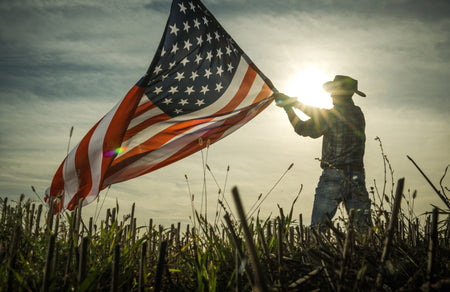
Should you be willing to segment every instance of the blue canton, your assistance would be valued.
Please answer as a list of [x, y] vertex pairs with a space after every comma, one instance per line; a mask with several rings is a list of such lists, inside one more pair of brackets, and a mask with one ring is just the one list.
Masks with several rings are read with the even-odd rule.
[[173, 1], [171, 12], [161, 44], [153, 62], [152, 71], [149, 72], [147, 88], [145, 92], [148, 98], [163, 111], [172, 117], [191, 113], [210, 105], [220, 98], [230, 83], [240, 60], [240, 54], [234, 42], [204, 6], [195, 1], [180, 1]]

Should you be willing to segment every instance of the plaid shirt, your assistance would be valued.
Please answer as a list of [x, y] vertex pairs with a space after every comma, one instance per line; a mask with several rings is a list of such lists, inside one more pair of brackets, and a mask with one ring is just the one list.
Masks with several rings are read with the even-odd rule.
[[300, 121], [295, 125], [295, 130], [299, 135], [317, 138], [323, 135], [322, 156], [321, 166], [323, 169], [333, 167], [345, 170], [348, 166], [351, 170], [364, 170], [363, 160], [365, 145], [365, 121], [364, 116], [360, 108], [354, 104], [351, 99], [346, 102], [341, 104], [337, 104], [331, 109], [322, 109], [301, 104], [301, 110], [312, 118], [306, 121]]

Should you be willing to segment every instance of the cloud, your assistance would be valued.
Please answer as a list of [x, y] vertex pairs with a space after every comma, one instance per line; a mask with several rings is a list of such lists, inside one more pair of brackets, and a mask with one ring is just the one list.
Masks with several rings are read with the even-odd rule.
[[393, 1], [389, 0], [379, 1], [375, 1], [365, 0], [361, 1], [347, 0], [334, 1], [330, 0], [307, 0], [303, 1], [289, 0], [278, 1], [262, 0], [250, 0], [243, 2], [239, 0], [212, 0], [203, 2], [209, 9], [219, 15], [222, 13], [227, 14], [227, 17], [238, 14], [249, 15], [252, 13], [267, 13], [282, 18], [286, 14], [297, 11], [315, 15], [319, 14], [334, 15], [341, 17], [350, 16], [356, 14], [364, 15], [368, 18], [374, 17], [385, 16], [395, 19], [414, 19], [429, 22], [433, 22], [443, 19], [448, 19], [450, 10], [450, 5], [448, 1], [444, 0], [433, 1], [432, 3], [426, 0], [399, 0]]
[[[87, 1], [70, 1], [63, 5], [58, 1], [45, 1], [27, 5], [19, 5], [15, 2], [1, 7], [0, 28], [0, 80], [1, 99], [10, 101], [9, 94], [17, 88], [24, 92], [29, 91], [42, 98], [53, 99], [80, 97], [88, 97], [109, 96], [122, 88], [129, 87], [143, 75], [150, 63], [163, 29], [163, 24], [166, 20], [166, 14], [151, 12], [152, 17], [148, 17], [149, 11], [143, 9], [143, 1], [138, 5], [132, 2], [124, 5], [110, 5]], [[136, 37], [135, 32], [143, 37]], [[32, 94], [25, 94], [24, 98]], [[8, 25], [15, 22], [14, 26]]]
[[[366, 161], [369, 185], [383, 177], [379, 149], [374, 137], [380, 136], [394, 168], [396, 177], [407, 176], [408, 187], [420, 189], [421, 211], [426, 209], [433, 198], [424, 182], [405, 158], [407, 153], [413, 155], [433, 178], [439, 178], [450, 157], [445, 151], [450, 139], [448, 132], [450, 58], [449, 51], [449, 1], [330, 1], [205, 0], [204, 3], [249, 56], [280, 90], [285, 90], [290, 79], [299, 70], [312, 64], [331, 76], [342, 72], [356, 77], [369, 97], [355, 100], [366, 112], [367, 126]], [[112, 1], [108, 0], [38, 1], [15, 0], [0, 2], [0, 195], [31, 194], [30, 184], [42, 194], [66, 153], [70, 126], [76, 127], [71, 142], [72, 148], [96, 122], [121, 99], [146, 71], [159, 43], [170, 10], [170, 1], [157, 0]], [[225, 195], [235, 184], [240, 188], [246, 206], [251, 206], [259, 194], [267, 192], [293, 161], [294, 167], [262, 206], [265, 213], [277, 212], [277, 202], [287, 209], [303, 183], [304, 187], [296, 212], [303, 212], [306, 224], [311, 210], [314, 191], [320, 172], [316, 157], [320, 157], [321, 141], [300, 137], [295, 134], [281, 108], [271, 107], [234, 134], [211, 146], [208, 161], [220, 186], [224, 184], [227, 166], [231, 165]], [[197, 205], [201, 199], [203, 176], [201, 152], [138, 179], [112, 186], [104, 207], [115, 207], [115, 197], [123, 204], [136, 201], [141, 214], [173, 224], [173, 219], [187, 218], [191, 212], [184, 175], [188, 175]], [[207, 173], [209, 211], [215, 212], [217, 189], [214, 179]], [[130, 204], [121, 209], [127, 213]]]

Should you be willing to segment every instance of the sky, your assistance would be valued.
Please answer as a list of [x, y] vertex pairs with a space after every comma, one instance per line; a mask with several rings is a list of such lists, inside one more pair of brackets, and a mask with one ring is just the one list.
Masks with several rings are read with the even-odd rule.
[[[383, 154], [387, 159], [394, 174], [388, 170], [386, 188], [388, 195], [394, 189], [391, 184], [404, 176], [406, 199], [417, 189], [414, 211], [417, 216], [432, 210], [432, 205], [445, 208], [443, 203], [407, 157], [412, 157], [438, 188], [446, 168], [450, 163], [449, 101], [450, 89], [450, 2], [445, 0], [343, 1], [331, 0], [279, 1], [257, 0], [203, 0], [205, 5], [239, 45], [280, 91], [313, 101], [318, 99], [318, 93], [310, 88], [332, 79], [338, 74], [348, 75], [358, 80], [360, 90], [367, 94], [366, 99], [355, 95], [354, 102], [363, 109], [366, 119], [366, 185], [382, 191], [385, 179]], [[22, 194], [38, 203], [38, 198], [31, 188], [42, 198], [55, 172], [71, 147], [75, 146], [95, 123], [119, 101], [147, 70], [159, 43], [169, 14], [171, 1], [133, 0], [69, 0], [7, 0], [0, 3], [0, 196], [15, 200]], [[260, 217], [278, 216], [278, 206], [288, 211], [301, 189], [293, 214], [303, 214], [304, 222], [309, 225], [315, 189], [321, 172], [317, 159], [321, 154], [321, 140], [302, 137], [295, 134], [283, 110], [272, 105], [239, 130], [203, 151], [144, 176], [115, 185], [100, 194], [98, 203], [92, 203], [84, 209], [85, 216], [93, 216], [119, 204], [121, 214], [128, 214], [134, 201], [137, 215], [142, 225], [149, 219], [166, 226], [175, 223], [192, 224], [192, 205], [199, 211], [206, 211], [201, 202], [206, 202], [208, 217], [212, 220], [216, 214], [218, 197], [224, 195], [230, 209], [235, 211], [230, 189], [237, 185], [247, 211], [255, 203], [260, 195], [268, 197], [260, 204]], [[442, 179], [442, 186], [450, 187], [448, 175]], [[203, 167], [206, 161], [211, 171]], [[68, 137], [72, 126], [74, 135]]]

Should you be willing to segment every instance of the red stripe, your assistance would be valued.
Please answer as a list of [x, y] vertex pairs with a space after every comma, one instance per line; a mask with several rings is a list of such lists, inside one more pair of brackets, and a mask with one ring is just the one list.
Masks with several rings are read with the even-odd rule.
[[253, 102], [253, 104], [259, 103], [259, 102], [268, 97], [269, 93], [272, 91], [266, 83], [264, 83], [262, 88], [260, 92], [257, 96]]
[[163, 113], [156, 116], [150, 118], [142, 122], [137, 125], [126, 131], [124, 138], [124, 142], [130, 139], [134, 136], [138, 134], [140, 132], [151, 126], [160, 122], [163, 122], [172, 118], [168, 115], [164, 113]]
[[[126, 134], [129, 123], [133, 117], [133, 114], [137, 106], [139, 99], [143, 94], [146, 88], [135, 86], [127, 95], [117, 110], [117, 111], [108, 128], [108, 130], [105, 136], [105, 141], [103, 146], [104, 150], [103, 153], [112, 150], [119, 148]], [[107, 159], [103, 160], [102, 170], [102, 174], [104, 174], [108, 167], [116, 157], [112, 156]]]
[[133, 119], [150, 110], [156, 107], [155, 103], [154, 105], [150, 100], [144, 104], [141, 105], [137, 107], [135, 113], [132, 118]]
[[[135, 109], [145, 89], [135, 85], [126, 95], [117, 109], [107, 128], [103, 141], [102, 153], [95, 153], [95, 155], [101, 155], [102, 157], [99, 189], [101, 187], [104, 175], [107, 169], [113, 160], [114, 156], [108, 157], [102, 156], [105, 152], [116, 149], [120, 146], [123, 136]], [[71, 210], [77, 206], [80, 199], [87, 197], [91, 191], [92, 187], [92, 182], [91, 171], [89, 161], [89, 144], [91, 139], [101, 120], [88, 132], [88, 133], [79, 144], [75, 158], [75, 166], [79, 173], [77, 173], [80, 187], [77, 193], [73, 195], [67, 207], [67, 209]]]
[[[121, 169], [133, 163], [138, 160], [143, 156], [159, 148], [175, 137], [182, 134], [187, 131], [200, 124], [211, 121], [213, 117], [200, 119], [181, 122], [174, 125], [153, 136], [151, 139], [149, 139], [120, 157], [114, 160], [106, 175], [108, 177], [117, 172]], [[247, 95], [257, 74], [250, 66], [248, 68], [240, 87], [238, 91], [231, 101], [217, 112], [214, 115], [223, 114], [229, 112], [237, 107]]]
[[[118, 169], [118, 171], [124, 171], [120, 176], [109, 182], [110, 184], [128, 180], [133, 178], [153, 171], [168, 165], [192, 154], [206, 147], [206, 142], [201, 145], [198, 143], [198, 139], [196, 139], [186, 145], [171, 156], [163, 161], [149, 168], [145, 165], [137, 168], [133, 168], [126, 170], [123, 168]], [[253, 110], [253, 108], [248, 108], [235, 116], [229, 118], [220, 126], [212, 129], [202, 135], [202, 140], [209, 140], [211, 145], [212, 144], [221, 139], [226, 131], [232, 126], [237, 124], [241, 124], [241, 126], [265, 109], [271, 102], [272, 99], [262, 102], [257, 111], [249, 114], [249, 111]], [[163, 146], [162, 148], [156, 151], [165, 151]], [[108, 172], [107, 177], [113, 174]]]
[[257, 73], [249, 66], [247, 71], [242, 82], [238, 91], [233, 99], [224, 107], [215, 114], [215, 116], [221, 115], [230, 112], [239, 106], [239, 105], [247, 96], [255, 79], [257, 75]]
[[[140, 171], [135, 169], [125, 170], [123, 169], [135, 162], [141, 157], [149, 154], [150, 152], [144, 153], [138, 157], [133, 157], [119, 164], [115, 164], [107, 173], [106, 177], [110, 177], [120, 171], [124, 171], [124, 173], [120, 175], [120, 178], [115, 178], [113, 182], [109, 181], [108, 183], [115, 183], [127, 180], [132, 178], [152, 171], [174, 162], [190, 155], [201, 149], [198, 144], [198, 140], [195, 139], [172, 156], [160, 163], [150, 168], [147, 166], [142, 166]], [[264, 100], [271, 92], [270, 87], [264, 85], [254, 100], [254, 105], [256, 105], [258, 100], [262, 105], [256, 106], [260, 108], [254, 113], [249, 114], [247, 113], [255, 107], [250, 107], [236, 115], [227, 119], [227, 120], [220, 122], [221, 124], [219, 127], [211, 129], [206, 133], [202, 135], [204, 140], [210, 139], [211, 144], [222, 138], [222, 135], [232, 126], [238, 124], [243, 124], [255, 116], [270, 104], [273, 99]], [[165, 151], [164, 146], [161, 148], [155, 151]], [[139, 173], [135, 174], [137, 170]]]
[[[83, 180], [80, 181], [81, 169], [83, 169], [83, 176], [85, 179], [84, 181], [90, 180], [90, 171], [89, 167], [86, 169], [80, 168], [84, 165], [82, 156], [83, 152], [82, 148], [88, 143], [93, 132], [100, 122], [97, 122], [83, 138], [76, 149], [75, 158], [75, 169], [80, 171], [74, 174], [70, 169], [68, 175], [73, 175], [77, 176], [79, 184], [78, 185], [80, 186]], [[63, 192], [65, 192], [64, 169], [64, 165], [67, 160], [67, 156], [60, 166], [57, 172], [54, 177], [50, 190], [50, 197], [57, 197], [62, 195], [60, 200], [59, 211], [63, 208], [65, 200], [64, 195], [67, 195]], [[73, 195], [69, 204], [69, 206], [74, 199], [74, 197], [79, 198], [79, 191]], [[88, 175], [89, 179], [85, 178], [86, 175]]]
[[50, 199], [57, 198], [61, 196], [60, 200], [56, 200], [55, 203], [55, 213], [57, 213], [61, 211], [63, 207], [64, 201], [64, 196], [62, 195], [64, 188], [64, 184], [63, 177], [62, 173], [64, 164], [67, 158], [65, 158], [59, 167], [54, 176], [50, 188]]
[[[203, 140], [209, 140], [211, 145], [212, 144], [221, 139], [226, 130], [233, 126], [237, 124], [241, 124], [241, 126], [246, 122], [258, 114], [268, 106], [271, 102], [267, 102], [259, 109], [254, 113], [247, 116], [249, 109], [242, 111], [238, 114], [226, 120], [224, 124], [219, 127], [212, 129], [203, 135], [202, 136]], [[206, 147], [206, 143], [200, 145], [197, 139], [188, 144], [169, 158], [156, 165], [149, 170], [143, 173], [144, 174], [155, 170], [170, 164], [188, 156]]]
[[67, 209], [72, 210], [77, 206], [80, 199], [85, 197], [85, 193], [87, 194], [91, 188], [92, 181], [88, 153], [88, 145], [93, 133], [99, 124], [97, 123], [86, 135], [82, 140], [79, 145], [75, 157], [75, 167], [77, 171], [76, 175], [78, 176], [79, 186], [78, 192], [75, 194], [73, 196], [68, 204]]
[[134, 156], [138, 159], [137, 155], [141, 156], [142, 154], [146, 154], [157, 149], [172, 139], [176, 136], [180, 135], [198, 125], [204, 123], [211, 121], [216, 116], [230, 112], [236, 108], [242, 101], [246, 97], [257, 74], [250, 66], [249, 66], [239, 89], [235, 96], [230, 101], [230, 102], [214, 114], [207, 118], [180, 122], [164, 130], [141, 144], [115, 160], [112, 165], [112, 168], [117, 168], [114, 166], [121, 162]]
[[116, 167], [114, 166], [125, 160], [136, 156], [141, 154], [145, 154], [157, 149], [175, 137], [182, 134], [192, 128], [198, 125], [209, 121], [214, 118], [207, 118], [203, 119], [200, 119], [181, 122], [167, 128], [153, 136], [152, 138], [145, 141], [138, 146], [129, 151], [125, 154], [113, 161], [112, 169]]

